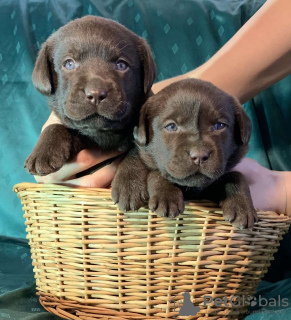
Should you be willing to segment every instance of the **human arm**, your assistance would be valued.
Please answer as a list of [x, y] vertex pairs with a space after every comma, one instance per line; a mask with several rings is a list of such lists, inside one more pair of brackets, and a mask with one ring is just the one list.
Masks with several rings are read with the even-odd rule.
[[254, 96], [291, 73], [291, 21], [290, 17], [291, 11], [291, 2], [288, 0], [270, 0], [265, 3], [217, 53], [205, 63], [199, 67], [183, 75], [179, 76], [156, 83], [153, 87], [154, 94], [159, 91], [164, 87], [175, 81], [187, 78], [199, 78], [211, 82], [228, 93], [237, 97], [241, 103], [244, 103]]

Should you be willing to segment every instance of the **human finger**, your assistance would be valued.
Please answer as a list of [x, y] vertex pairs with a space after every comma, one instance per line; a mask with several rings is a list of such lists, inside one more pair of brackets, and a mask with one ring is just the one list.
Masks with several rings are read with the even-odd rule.
[[93, 188], [103, 188], [108, 187], [113, 179], [119, 164], [122, 160], [122, 157], [120, 157], [114, 161], [110, 164], [100, 169], [92, 174], [87, 175], [82, 177], [66, 181], [66, 184], [68, 184], [72, 186], [77, 186]]
[[113, 152], [104, 152], [96, 149], [92, 150], [84, 149], [78, 153], [74, 159], [67, 163], [59, 170], [55, 172], [45, 176], [35, 176], [36, 181], [40, 183], [55, 183], [65, 181], [70, 179], [75, 178], [76, 174], [77, 174], [105, 161], [121, 154], [121, 152], [111, 151]]

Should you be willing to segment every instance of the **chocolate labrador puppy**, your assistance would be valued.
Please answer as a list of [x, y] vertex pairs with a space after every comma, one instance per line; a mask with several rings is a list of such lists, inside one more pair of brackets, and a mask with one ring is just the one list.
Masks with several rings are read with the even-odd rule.
[[[134, 166], [122, 163], [114, 179], [112, 192], [113, 198], [123, 210], [137, 210], [149, 197], [149, 208], [161, 216], [175, 217], [184, 211], [184, 196], [191, 199], [204, 198], [220, 202], [225, 219], [239, 228], [251, 228], [257, 220], [257, 215], [252, 202], [248, 185], [242, 174], [231, 170], [242, 158], [246, 154], [251, 133], [251, 121], [238, 101], [234, 98], [208, 82], [195, 79], [189, 79], [174, 83], [165, 88], [156, 95], [149, 98], [142, 108], [138, 128], [134, 129], [137, 148], [131, 152]], [[128, 177], [132, 178], [131, 184], [127, 182]]]
[[88, 16], [75, 20], [62, 27], [48, 38], [39, 52], [33, 73], [33, 83], [37, 90], [48, 97], [49, 107], [56, 113], [63, 125], [58, 124], [50, 125], [44, 130], [31, 154], [26, 160], [25, 167], [33, 175], [46, 175], [58, 170], [71, 158], [84, 148], [89, 148], [97, 145], [103, 149], [115, 149], [126, 150], [130, 145], [134, 126], [138, 123], [139, 111], [148, 96], [156, 74], [156, 68], [148, 45], [146, 41], [118, 23], [108, 19], [92, 16]]

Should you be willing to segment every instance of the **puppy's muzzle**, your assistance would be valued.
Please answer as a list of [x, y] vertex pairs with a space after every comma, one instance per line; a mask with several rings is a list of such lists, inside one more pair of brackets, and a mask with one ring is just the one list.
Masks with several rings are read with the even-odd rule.
[[213, 151], [202, 149], [201, 149], [194, 148], [190, 150], [189, 153], [191, 160], [195, 164], [198, 166], [202, 165], [203, 164], [208, 161], [212, 152]]
[[85, 98], [91, 105], [96, 106], [106, 99], [108, 95], [109, 88], [107, 83], [106, 82], [102, 80], [102, 78], [97, 77], [89, 80], [85, 86], [84, 90], [85, 96]]
[[122, 99], [120, 91], [116, 88], [112, 82], [106, 81], [98, 77], [88, 79], [84, 85], [80, 81], [72, 88], [68, 99], [65, 105], [66, 112], [69, 118], [76, 120], [83, 120], [89, 117], [96, 116], [101, 116], [113, 121], [120, 120], [128, 115], [128, 104]]
[[85, 93], [87, 100], [91, 105], [95, 106], [105, 100], [108, 94], [108, 90], [106, 88], [100, 87], [92, 87], [90, 86], [85, 88]]

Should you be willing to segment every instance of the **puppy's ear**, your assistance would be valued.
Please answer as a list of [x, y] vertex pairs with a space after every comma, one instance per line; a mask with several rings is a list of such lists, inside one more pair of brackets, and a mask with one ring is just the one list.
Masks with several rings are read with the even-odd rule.
[[149, 46], [145, 40], [141, 38], [140, 41], [138, 48], [143, 66], [144, 74], [144, 91], [146, 95], [150, 92], [152, 86], [156, 76], [156, 65], [153, 58], [150, 47]]
[[32, 80], [35, 87], [38, 91], [44, 95], [51, 95], [54, 91], [54, 87], [53, 78], [55, 73], [51, 53], [52, 49], [49, 41], [46, 41], [42, 46], [41, 50], [39, 51], [38, 55], [33, 72], [32, 76]]
[[138, 127], [135, 127], [134, 130], [133, 134], [135, 142], [140, 146], [145, 146], [148, 142], [148, 127], [147, 110], [148, 106], [147, 108], [148, 103], [146, 102], [143, 106], [140, 112], [139, 120], [139, 124]]
[[236, 122], [237, 122], [239, 130], [240, 138], [243, 144], [248, 144], [249, 140], [250, 140], [252, 128], [252, 124], [250, 119], [238, 100], [235, 98], [233, 98], [235, 107]]

